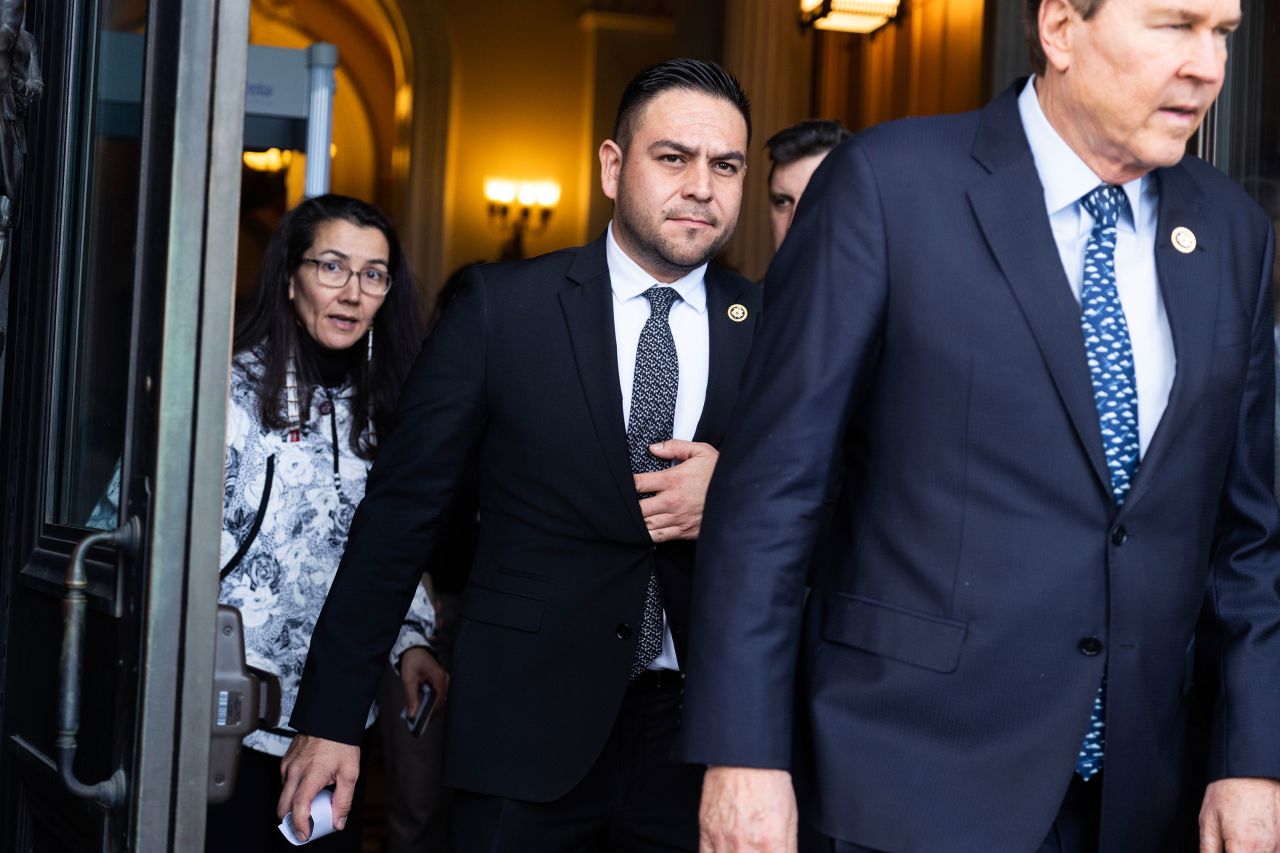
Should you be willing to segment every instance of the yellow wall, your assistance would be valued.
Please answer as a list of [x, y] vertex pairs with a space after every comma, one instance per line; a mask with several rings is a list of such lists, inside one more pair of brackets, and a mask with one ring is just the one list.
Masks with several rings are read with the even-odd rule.
[[526, 252], [531, 255], [585, 242], [586, 214], [583, 160], [588, 118], [582, 108], [587, 95], [576, 0], [552, 0], [536, 3], [502, 0], [476, 4], [475, 0], [445, 0], [454, 58], [453, 66], [446, 216], [450, 226], [444, 265], [446, 274], [465, 262], [495, 259], [508, 234], [489, 222], [483, 190], [485, 176], [556, 180], [562, 186], [561, 200], [546, 232], [526, 239]]
[[[333, 140], [337, 151], [331, 163], [331, 188], [334, 192], [359, 197], [392, 211], [394, 198], [393, 147], [398, 143], [395, 104], [396, 91], [404, 76], [402, 56], [388, 29], [385, 12], [370, 3], [311, 0], [281, 10], [260, 1], [251, 6], [250, 43], [299, 49], [319, 40], [337, 44], [339, 54], [334, 101]], [[305, 158], [298, 157], [290, 169], [289, 206], [301, 201], [302, 179]]]
[[903, 0], [897, 19], [869, 36], [822, 33], [819, 39], [817, 94], [818, 114], [840, 116], [852, 130], [903, 117], [967, 111], [979, 107], [985, 101], [983, 58], [984, 0]]

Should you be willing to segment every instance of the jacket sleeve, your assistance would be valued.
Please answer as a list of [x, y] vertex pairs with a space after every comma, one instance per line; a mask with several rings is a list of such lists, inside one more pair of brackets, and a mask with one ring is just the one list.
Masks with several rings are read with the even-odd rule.
[[1280, 743], [1275, 734], [1280, 714], [1280, 519], [1274, 494], [1275, 353], [1271, 278], [1276, 236], [1268, 222], [1252, 328], [1248, 367], [1237, 421], [1236, 436], [1220, 506], [1209, 591], [1209, 608], [1221, 649], [1218, 663], [1220, 683], [1210, 742], [1210, 778], [1267, 777], [1280, 779]]
[[686, 760], [702, 764], [786, 768], [790, 765], [795, 681], [806, 577], [830, 478], [856, 389], [863, 385], [875, 361], [887, 296], [886, 239], [880, 196], [869, 159], [856, 139], [834, 150], [818, 169], [797, 213], [797, 219], [765, 279], [765, 309], [709, 492], [698, 548], [681, 752]]
[[486, 299], [481, 270], [475, 270], [426, 343], [406, 381], [393, 426], [379, 450], [364, 497], [353, 519], [347, 546], [314, 633], [290, 724], [300, 732], [351, 744], [360, 744], [376, 685], [414, 596], [449, 503], [482, 437], [486, 421], [485, 382]]
[[408, 611], [405, 615], [395, 642], [390, 653], [390, 661], [394, 666], [398, 663], [400, 657], [407, 649], [417, 646], [432, 648], [431, 639], [436, 627], [436, 612], [423, 584], [419, 582]]

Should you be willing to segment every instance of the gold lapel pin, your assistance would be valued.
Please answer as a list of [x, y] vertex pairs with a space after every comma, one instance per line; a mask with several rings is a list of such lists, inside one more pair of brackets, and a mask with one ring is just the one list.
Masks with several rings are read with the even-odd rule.
[[727, 310], [728, 317], [734, 322], [739, 323], [744, 321], [748, 316], [748, 309], [742, 304], [735, 303], [729, 306]]
[[1186, 254], [1193, 252], [1197, 245], [1197, 239], [1194, 233], [1188, 228], [1180, 226], [1172, 230], [1171, 237], [1172, 246], [1180, 252]]

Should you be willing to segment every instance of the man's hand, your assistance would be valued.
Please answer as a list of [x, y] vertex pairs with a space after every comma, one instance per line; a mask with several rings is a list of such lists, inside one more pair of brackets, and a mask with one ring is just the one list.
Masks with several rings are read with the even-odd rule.
[[796, 853], [798, 846], [798, 824], [796, 802], [789, 772], [782, 770], [733, 767], [708, 767], [704, 779], [700, 813], [700, 853]]
[[295, 833], [300, 840], [306, 840], [311, 833], [310, 812], [311, 802], [320, 791], [332, 783], [336, 786], [332, 798], [333, 827], [340, 830], [345, 828], [347, 816], [352, 806], [355, 782], [359, 774], [360, 747], [298, 733], [294, 738], [281, 764], [283, 788], [277, 807], [277, 816], [282, 819], [291, 810]]
[[1199, 818], [1200, 834], [1200, 853], [1277, 853], [1280, 849], [1280, 781], [1262, 778], [1228, 778], [1211, 783], [1206, 790]]
[[707, 489], [718, 458], [718, 451], [709, 444], [672, 439], [649, 446], [649, 450], [655, 457], [677, 461], [674, 466], [665, 470], [633, 475], [637, 494], [653, 493], [651, 497], [640, 500], [640, 508], [653, 542], [664, 542], [677, 539], [695, 540], [699, 534]]
[[447, 698], [449, 676], [437, 659], [421, 646], [412, 646], [402, 653], [399, 660], [399, 667], [407, 713], [411, 717], [416, 714], [420, 697], [420, 687], [424, 682], [430, 684], [436, 695], [436, 710], [443, 708]]

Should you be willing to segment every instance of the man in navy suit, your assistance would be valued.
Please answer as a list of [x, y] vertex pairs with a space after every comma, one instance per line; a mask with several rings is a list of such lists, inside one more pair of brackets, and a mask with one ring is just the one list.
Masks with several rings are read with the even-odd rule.
[[449, 693], [444, 782], [456, 790], [453, 814], [457, 848], [464, 853], [696, 850], [701, 769], [673, 759], [671, 745], [679, 728], [693, 558], [706, 488], [738, 386], [760, 304], [760, 286], [710, 262], [734, 230], [742, 194], [750, 125], [747, 98], [732, 75], [713, 63], [675, 59], [641, 72], [623, 93], [613, 136], [599, 147], [603, 192], [616, 203], [608, 232], [589, 245], [515, 263], [477, 266], [439, 322], [405, 384], [394, 428], [382, 443], [337, 576], [315, 630], [292, 724], [300, 732], [283, 762], [286, 778], [279, 808], [305, 829], [311, 798], [333, 782], [335, 814], [346, 816], [363, 720], [404, 607], [467, 468], [477, 465], [480, 526], [476, 554], [463, 597]]
[[[1239, 0], [1029, 0], [1037, 72], [976, 113], [899, 122], [868, 130], [831, 153], [817, 172], [766, 282], [766, 307], [709, 496], [699, 548], [685, 714], [685, 756], [707, 765], [701, 814], [704, 851], [793, 850], [796, 818], [793, 778], [803, 810], [836, 851], [1031, 853], [1038, 851], [1172, 852], [1195, 844], [1197, 812], [1202, 851], [1277, 851], [1280, 839], [1280, 523], [1272, 490], [1273, 353], [1270, 276], [1275, 237], [1269, 221], [1234, 183], [1183, 151], [1222, 85], [1229, 35], [1241, 20]], [[1191, 723], [1197, 643], [1214, 649], [1207, 738]], [[847, 467], [830, 536], [816, 542], [832, 458], [843, 442]], [[813, 594], [803, 593], [812, 554]]]

